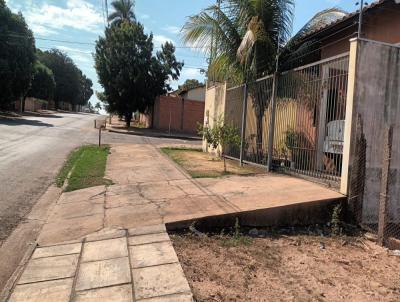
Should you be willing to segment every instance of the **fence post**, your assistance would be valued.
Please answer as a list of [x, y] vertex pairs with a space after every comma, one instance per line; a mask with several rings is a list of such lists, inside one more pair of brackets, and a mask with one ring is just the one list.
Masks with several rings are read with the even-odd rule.
[[246, 126], [247, 106], [248, 85], [247, 83], [246, 83], [244, 86], [243, 106], [242, 115], [241, 135], [240, 150], [240, 166], [243, 166], [244, 148], [245, 138]]
[[378, 241], [379, 245], [383, 246], [387, 238], [387, 216], [389, 184], [390, 168], [392, 148], [393, 134], [393, 127], [392, 125], [385, 129], [384, 144], [384, 149], [382, 169], [381, 184], [381, 188], [379, 206], [379, 211], [378, 234]]
[[278, 73], [275, 73], [273, 79], [273, 83], [271, 101], [271, 111], [269, 128], [268, 143], [268, 151], [267, 168], [268, 172], [272, 170], [273, 156], [273, 152], [274, 132], [275, 128], [276, 108], [276, 97], [277, 93], [278, 77]]

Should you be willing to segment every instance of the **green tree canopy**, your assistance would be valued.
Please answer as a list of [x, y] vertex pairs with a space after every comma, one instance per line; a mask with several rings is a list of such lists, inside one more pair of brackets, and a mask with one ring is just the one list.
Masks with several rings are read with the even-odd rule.
[[104, 37], [100, 37], [96, 44], [95, 65], [99, 80], [104, 89], [103, 93], [101, 93], [101, 100], [107, 102], [107, 111], [116, 113], [125, 117], [125, 119], [128, 127], [133, 114], [136, 111], [144, 112], [152, 105], [156, 96], [160, 94], [164, 93], [170, 89], [168, 83], [169, 79], [178, 79], [183, 64], [176, 61], [174, 53], [175, 49], [171, 43], [166, 43], [159, 52], [153, 55], [153, 48], [152, 35], [148, 36], [144, 32], [143, 26], [140, 23], [124, 21], [122, 23], [112, 25], [106, 29]]
[[183, 84], [178, 86], [178, 93], [183, 92], [181, 91], [192, 89], [198, 87], [202, 85], [202, 83], [196, 79], [187, 79]]
[[28, 92], [27, 96], [35, 97], [36, 98], [46, 100], [50, 100], [53, 96], [55, 88], [55, 83], [54, 76], [51, 70], [46, 66], [39, 61], [36, 61], [34, 66], [32, 78], [31, 86]]
[[59, 102], [63, 102], [70, 103], [74, 105], [85, 105], [93, 93], [91, 89], [92, 85], [91, 80], [86, 78], [68, 55], [61, 51], [53, 48], [52, 50], [38, 53], [39, 60], [44, 64], [51, 69], [54, 75], [56, 85], [54, 95], [54, 100], [57, 107]]
[[8, 108], [10, 104], [18, 99], [22, 99], [26, 94], [29, 89], [35, 56], [35, 43], [32, 32], [28, 27], [22, 15], [12, 13], [6, 5], [4, 0], [0, 0], [0, 86], [0, 107], [4, 108]]
[[92, 88], [93, 84], [92, 80], [88, 78], [80, 71], [80, 90], [79, 99], [77, 103], [84, 106], [87, 105], [89, 100], [94, 93], [93, 89]]

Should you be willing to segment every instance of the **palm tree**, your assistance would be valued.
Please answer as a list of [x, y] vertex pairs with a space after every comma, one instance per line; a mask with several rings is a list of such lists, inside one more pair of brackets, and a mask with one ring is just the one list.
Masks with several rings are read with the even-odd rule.
[[209, 78], [216, 81], [229, 81], [233, 83], [241, 83], [246, 78], [255, 78], [273, 71], [275, 64], [278, 46], [283, 46], [289, 38], [292, 30], [292, 24], [294, 5], [294, 0], [222, 0], [221, 5], [214, 5], [205, 9], [198, 14], [190, 17], [182, 29], [184, 43], [191, 46], [198, 48], [211, 57], [208, 73]]
[[135, 5], [135, 4], [134, 0], [116, 0], [111, 3], [114, 9], [114, 12], [109, 15], [108, 20], [109, 21], [113, 24], [119, 24], [123, 21], [126, 21], [131, 22], [136, 21], [136, 18], [133, 10]]

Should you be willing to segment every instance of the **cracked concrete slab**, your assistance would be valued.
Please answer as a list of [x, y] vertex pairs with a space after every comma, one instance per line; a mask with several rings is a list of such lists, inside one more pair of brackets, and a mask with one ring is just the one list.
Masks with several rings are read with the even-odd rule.
[[57, 256], [67, 255], [74, 254], [78, 254], [80, 253], [82, 244], [80, 243], [73, 243], [75, 244], [55, 245], [57, 246], [40, 247], [36, 248], [31, 258], [31, 259], [42, 258]]
[[95, 261], [115, 258], [128, 257], [127, 241], [125, 237], [120, 238], [105, 240], [90, 242], [85, 243], [84, 245], [81, 262]]
[[175, 264], [170, 264], [134, 269], [132, 271], [135, 287], [135, 298], [138, 300], [180, 293], [190, 293], [190, 289], [181, 267], [179, 263], [173, 263]]
[[73, 302], [100, 302], [104, 301], [121, 302], [133, 302], [132, 287], [131, 283], [126, 285], [108, 287], [96, 289], [77, 292]]
[[68, 279], [58, 280], [42, 282], [30, 284], [21, 285], [17, 285], [12, 295], [9, 300], [9, 302], [55, 302], [53, 301], [62, 302], [69, 302], [73, 283], [73, 277]]
[[157, 233], [155, 234], [151, 234], [135, 236], [129, 238], [128, 241], [129, 245], [140, 245], [154, 243], [162, 242], [166, 241], [170, 241], [169, 235], [166, 233]]
[[37, 242], [41, 245], [47, 245], [59, 243], [67, 241], [75, 240], [80, 239], [89, 234], [97, 231], [103, 229], [103, 214], [98, 214], [81, 217], [61, 220], [49, 221], [49, 223], [45, 224], [40, 235]]
[[19, 280], [18, 284], [32, 283], [42, 281], [46, 281], [65, 278], [73, 277], [75, 273], [78, 262], [79, 255], [70, 255], [51, 257], [46, 258], [32, 259], [28, 264]]
[[178, 262], [178, 259], [171, 242], [169, 241], [160, 242], [152, 243], [141, 245], [130, 246], [129, 250], [130, 254], [131, 264], [132, 268], [139, 268], [151, 266], [155, 266], [165, 264], [174, 263]]
[[106, 186], [95, 186], [97, 187], [93, 187], [84, 189], [78, 191], [68, 192], [63, 193], [59, 200], [58, 199], [58, 203], [71, 203], [90, 200], [95, 201], [96, 199], [100, 199], [104, 198], [104, 194], [106, 190]]
[[92, 262], [82, 263], [80, 267], [77, 279], [76, 288], [77, 291], [86, 290], [104, 287], [129, 283], [131, 282], [131, 277], [128, 256], [123, 258], [118, 258]]

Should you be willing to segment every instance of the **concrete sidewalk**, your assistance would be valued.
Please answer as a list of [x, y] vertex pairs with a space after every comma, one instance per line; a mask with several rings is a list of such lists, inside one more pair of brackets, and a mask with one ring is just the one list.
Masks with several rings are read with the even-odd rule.
[[[251, 177], [230, 177], [219, 179], [193, 180], [151, 144], [143, 145], [113, 145], [107, 164], [106, 176], [114, 181], [114, 185], [107, 187], [101, 186], [62, 194], [41, 232], [37, 242], [38, 246], [18, 281], [10, 301], [120, 301], [142, 301], [191, 301], [191, 294], [164, 226], [188, 222], [206, 217], [216, 217], [220, 220], [227, 215], [244, 214], [256, 224], [260, 218], [264, 224], [269, 212], [273, 214], [268, 219], [275, 220], [276, 209], [294, 208], [294, 222], [302, 209], [312, 206], [324, 208], [329, 202], [340, 200], [343, 196], [336, 192], [307, 181], [287, 176], [273, 174]], [[57, 299], [45, 300], [41, 294], [51, 295], [53, 288]], [[34, 291], [40, 293], [36, 300], [32, 299]], [[263, 213], [259, 218], [253, 213]]]

